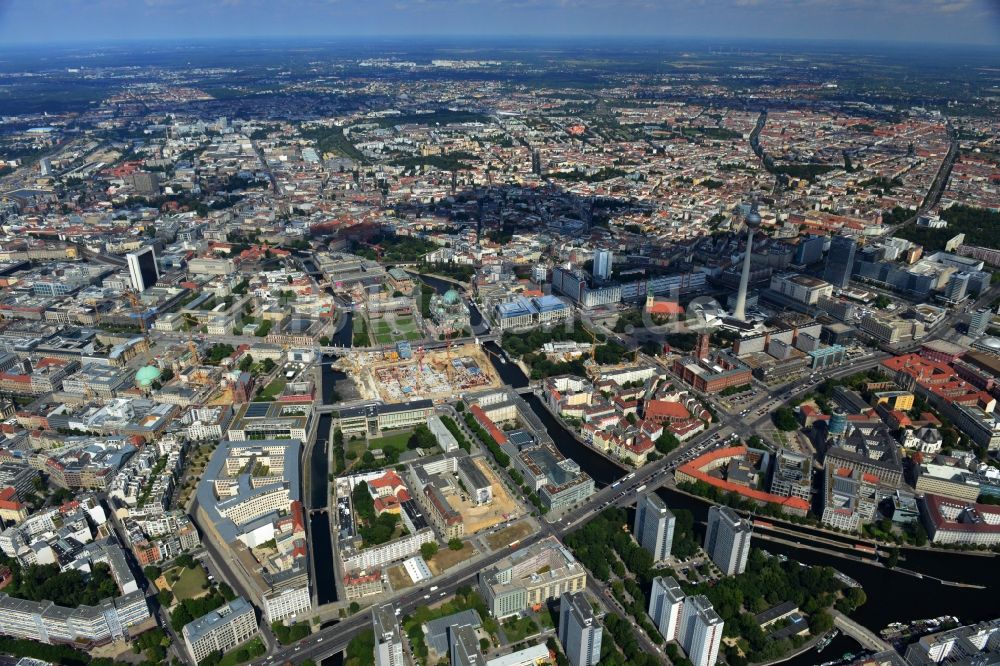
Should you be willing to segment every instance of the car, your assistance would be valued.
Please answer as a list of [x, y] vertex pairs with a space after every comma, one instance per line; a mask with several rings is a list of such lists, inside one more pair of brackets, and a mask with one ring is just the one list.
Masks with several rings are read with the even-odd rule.
[[317, 638], [317, 642], [321, 642], [325, 639], [321, 636]]

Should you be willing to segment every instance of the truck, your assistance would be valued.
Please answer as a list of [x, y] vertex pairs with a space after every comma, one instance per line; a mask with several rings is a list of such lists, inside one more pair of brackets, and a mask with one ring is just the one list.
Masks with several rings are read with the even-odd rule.
[[643, 484], [636, 488], [635, 492], [638, 494], [642, 492], [647, 488], [646, 484]]

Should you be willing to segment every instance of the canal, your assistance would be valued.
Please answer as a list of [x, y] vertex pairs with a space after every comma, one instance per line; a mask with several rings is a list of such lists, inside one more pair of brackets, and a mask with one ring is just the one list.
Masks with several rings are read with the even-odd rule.
[[340, 318], [337, 323], [338, 327], [331, 337], [331, 345], [349, 348], [352, 346], [353, 336], [353, 313], [349, 311], [342, 311]]
[[[904, 550], [901, 566], [926, 574], [973, 584], [986, 585], [986, 589], [956, 587], [820, 552], [758, 539], [755, 545], [772, 553], [781, 554], [808, 565], [835, 567], [861, 584], [870, 600], [851, 616], [876, 633], [893, 621], [905, 622], [944, 615], [954, 615], [967, 624], [996, 617], [997, 604], [990, 588], [995, 590], [1000, 581], [995, 559], [950, 552]], [[560, 452], [576, 461], [600, 486], [610, 483], [624, 475], [624, 470], [577, 441], [541, 403], [536, 395], [527, 395], [526, 400], [546, 428]], [[669, 507], [689, 510], [700, 523], [706, 520], [710, 503], [663, 487], [657, 492]], [[797, 666], [830, 660], [846, 651], [857, 651], [857, 645], [850, 639], [839, 637], [821, 655], [811, 652], [787, 664]], [[521, 369], [512, 363], [500, 364], [491, 353], [490, 359], [501, 378], [512, 387], [526, 386], [528, 381]]]
[[330, 529], [329, 514], [325, 511], [315, 511], [310, 513], [310, 523], [315, 574], [315, 585], [317, 596], [317, 600], [320, 605], [334, 602], [338, 600], [335, 579], [333, 552]]
[[313, 446], [310, 464], [311, 493], [309, 505], [309, 509], [321, 509], [327, 506], [327, 490], [328, 484], [327, 479], [329, 471], [329, 443], [332, 419], [330, 414], [322, 414], [317, 425], [316, 440]]
[[329, 447], [332, 419], [330, 414], [322, 414], [317, 425], [316, 441], [313, 446], [310, 461], [311, 490], [309, 500], [309, 516], [312, 552], [315, 574], [315, 586], [318, 604], [330, 603], [337, 600], [336, 584], [334, 578], [333, 552], [330, 528], [330, 519], [327, 511], [328, 497]]

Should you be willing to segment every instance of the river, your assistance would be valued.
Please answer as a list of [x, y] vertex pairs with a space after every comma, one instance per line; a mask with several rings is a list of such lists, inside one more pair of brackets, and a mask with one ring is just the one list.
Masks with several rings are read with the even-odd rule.
[[[756, 545], [772, 553], [782, 554], [805, 564], [835, 567], [861, 584], [870, 600], [851, 616], [876, 633], [892, 621], [904, 622], [943, 615], [954, 615], [967, 624], [996, 617], [998, 606], [993, 592], [1000, 583], [996, 559], [955, 553], [905, 550], [902, 565], [909, 569], [954, 580], [985, 585], [987, 589], [964, 588], [944, 585], [898, 572], [814, 551], [757, 539]], [[621, 477], [625, 471], [576, 440], [533, 394], [525, 399], [543, 423], [558, 449], [572, 459], [600, 485], [606, 485]], [[669, 507], [690, 510], [697, 521], [705, 522], [710, 503], [664, 488], [657, 492]], [[851, 640], [838, 637], [824, 652], [819, 660], [814, 651], [788, 663], [793, 666], [818, 663], [857, 649]], [[491, 353], [490, 358], [501, 378], [513, 387], [525, 386], [529, 380], [514, 363], [500, 364]]]
[[338, 321], [339, 327], [331, 338], [331, 345], [348, 348], [352, 346], [353, 336], [353, 313], [349, 311], [342, 311], [340, 320]]

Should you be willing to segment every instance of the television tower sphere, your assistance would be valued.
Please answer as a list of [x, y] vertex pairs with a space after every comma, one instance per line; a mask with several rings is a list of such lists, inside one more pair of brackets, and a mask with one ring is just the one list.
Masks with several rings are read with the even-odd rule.
[[755, 201], [751, 207], [750, 211], [747, 215], [745, 219], [745, 223], [750, 227], [755, 228], [760, 226], [762, 221], [757, 209], [757, 205]]

